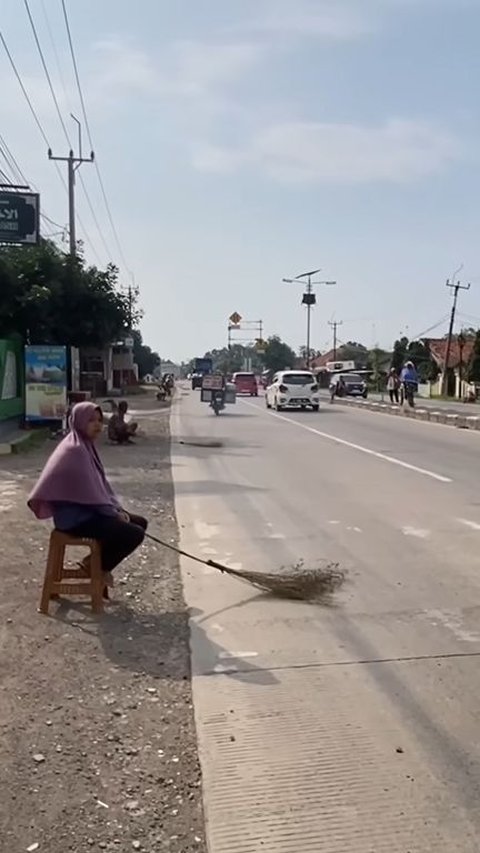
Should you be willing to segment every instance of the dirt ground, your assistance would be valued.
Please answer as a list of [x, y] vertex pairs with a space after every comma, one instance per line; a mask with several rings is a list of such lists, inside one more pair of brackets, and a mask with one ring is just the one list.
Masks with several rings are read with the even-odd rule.
[[[93, 617], [86, 602], [52, 602], [50, 618], [37, 614], [50, 527], [35, 520], [25, 505], [26, 496], [53, 444], [49, 443], [42, 449], [23, 456], [0, 458], [1, 601], [0, 609], [0, 850], [48, 853], [82, 852], [95, 850], [205, 853], [200, 776], [190, 688], [188, 624], [177, 559], [172, 553], [148, 543], [116, 571], [114, 597], [103, 616]], [[143, 411], [138, 419], [143, 435], [135, 446], [112, 447], [103, 442], [100, 451], [112, 482], [125, 507], [149, 517], [152, 531], [175, 543], [178, 533], [174, 510], [169, 445], [169, 414], [148, 397], [131, 400], [132, 407]]]

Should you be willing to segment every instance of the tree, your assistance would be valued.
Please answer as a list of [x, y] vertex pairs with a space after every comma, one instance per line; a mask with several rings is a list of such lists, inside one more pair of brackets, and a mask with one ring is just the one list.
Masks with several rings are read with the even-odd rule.
[[289, 345], [282, 341], [279, 336], [275, 335], [268, 338], [263, 358], [263, 362], [266, 369], [271, 370], [275, 372], [282, 369], [293, 368], [297, 358], [295, 352], [291, 349]]
[[480, 329], [475, 334], [475, 339], [472, 353], [467, 367], [466, 376], [468, 381], [472, 383], [480, 382]]
[[354, 341], [350, 341], [338, 347], [336, 358], [339, 361], [352, 361], [361, 366], [366, 365], [368, 357], [368, 350], [364, 345]]
[[132, 313], [128, 295], [118, 290], [118, 270], [111, 264], [104, 270], [86, 266], [81, 256], [75, 258], [65, 254], [51, 242], [43, 241], [39, 246], [3, 248], [0, 252], [0, 338], [17, 332], [25, 341], [35, 344], [63, 344], [69, 346], [103, 346], [124, 337], [129, 327], [130, 317], [135, 321], [139, 316], [134, 304]]
[[394, 344], [392, 356], [391, 367], [395, 369], [399, 374], [406, 360], [406, 355], [409, 342], [407, 337], [403, 337], [400, 339], [395, 341]]
[[154, 370], [161, 365], [161, 359], [157, 352], [152, 351], [150, 347], [143, 344], [143, 339], [140, 331], [135, 329], [132, 333], [134, 344], [133, 350], [135, 363], [138, 365], [138, 370], [140, 378], [144, 377], [148, 374], [153, 374]]

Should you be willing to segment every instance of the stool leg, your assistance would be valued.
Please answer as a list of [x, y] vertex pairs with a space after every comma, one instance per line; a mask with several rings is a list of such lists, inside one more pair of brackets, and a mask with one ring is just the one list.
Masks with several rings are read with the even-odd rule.
[[52, 584], [57, 580], [58, 570], [58, 547], [55, 542], [51, 540], [49, 550], [41, 599], [39, 610], [43, 615], [48, 615], [51, 595]]
[[97, 545], [92, 548], [90, 565], [91, 569], [91, 585], [92, 611], [95, 613], [102, 613], [104, 609], [103, 598], [104, 587], [103, 572], [101, 566], [101, 556], [99, 546]]

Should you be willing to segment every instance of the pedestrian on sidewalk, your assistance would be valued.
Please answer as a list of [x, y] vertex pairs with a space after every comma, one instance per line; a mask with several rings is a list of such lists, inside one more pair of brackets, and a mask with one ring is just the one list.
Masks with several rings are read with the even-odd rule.
[[147, 527], [146, 519], [126, 512], [121, 506], [108, 480], [95, 444], [103, 430], [103, 414], [101, 408], [90, 402], [83, 402], [75, 405], [72, 411], [70, 423], [71, 430], [50, 456], [28, 500], [28, 505], [38, 519], [53, 519], [55, 528], [76, 537], [96, 539], [100, 544], [105, 583], [111, 586], [113, 582], [111, 571], [124, 559], [136, 550], [143, 541]]
[[391, 367], [387, 380], [387, 389], [389, 393], [391, 405], [399, 403], [399, 390], [400, 382], [398, 374], [395, 368]]

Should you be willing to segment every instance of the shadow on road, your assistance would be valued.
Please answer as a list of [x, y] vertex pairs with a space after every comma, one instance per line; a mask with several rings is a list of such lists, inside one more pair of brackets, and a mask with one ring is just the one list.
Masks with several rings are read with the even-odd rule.
[[[229, 655], [223, 647], [209, 638], [199, 622], [190, 621], [188, 612], [177, 611], [140, 613], [121, 603], [111, 603], [105, 613], [96, 617], [91, 612], [89, 604], [62, 600], [52, 618], [91, 636], [97, 636], [104, 654], [113, 665], [134, 674], [147, 675], [156, 679], [188, 680], [191, 676], [191, 671], [184, 655], [179, 654], [177, 638], [191, 631], [191, 638], [194, 650], [201, 650], [201, 657], [214, 664], [201, 674], [227, 677], [264, 686], [278, 683], [276, 676], [270, 671], [258, 668], [248, 660]], [[201, 614], [201, 611], [192, 610], [192, 614]]]

